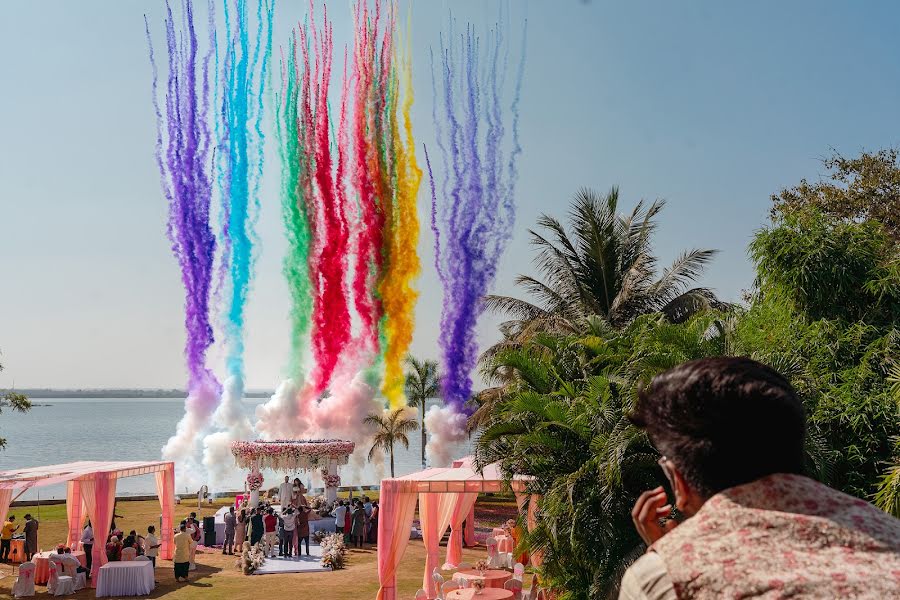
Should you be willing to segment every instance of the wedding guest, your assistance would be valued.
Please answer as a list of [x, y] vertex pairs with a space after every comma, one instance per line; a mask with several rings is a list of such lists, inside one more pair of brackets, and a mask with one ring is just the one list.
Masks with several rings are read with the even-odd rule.
[[0, 562], [7, 562], [8, 560], [11, 549], [11, 541], [14, 534], [20, 527], [15, 522], [16, 518], [15, 515], [10, 515], [0, 531]]
[[278, 498], [282, 507], [287, 507], [291, 502], [293, 491], [293, 487], [290, 482], [290, 478], [286, 475], [283, 482], [278, 486]]
[[121, 561], [121, 555], [122, 545], [119, 541], [118, 536], [111, 536], [110, 541], [106, 545], [106, 553], [108, 561]]
[[295, 507], [300, 505], [299, 498], [305, 491], [304, 485], [300, 482], [299, 478], [294, 478], [292, 485], [292, 503]]
[[264, 518], [264, 534], [266, 543], [270, 549], [272, 553], [277, 544], [277, 528], [278, 520], [274, 513], [274, 509], [270, 508], [269, 507]]
[[297, 521], [295, 512], [292, 506], [288, 506], [282, 514], [281, 525], [281, 533], [279, 539], [279, 554], [287, 557], [291, 557], [294, 544], [294, 539]]
[[116, 513], [117, 505], [117, 501], [118, 500], [114, 501], [113, 514], [110, 527], [110, 531], [113, 535], [117, 535], [117, 537], [121, 537], [121, 532], [117, 530], [115, 518], [124, 518], [120, 515]]
[[155, 528], [153, 525], [149, 525], [147, 529], [148, 533], [143, 542], [144, 554], [150, 559], [155, 569], [156, 565], [156, 560], [161, 543], [155, 535]]
[[368, 496], [363, 496], [363, 505], [367, 518], [371, 517], [372, 509], [373, 511], [373, 506]]
[[338, 500], [337, 504], [333, 512], [333, 516], [335, 517], [335, 521], [336, 533], [340, 534], [344, 534], [345, 530], [345, 519], [347, 511], [348, 510], [343, 500]]
[[232, 505], [224, 516], [225, 530], [225, 537], [222, 554], [234, 555], [234, 541], [236, 529], [236, 518], [234, 505]]
[[262, 540], [264, 533], [264, 521], [261, 509], [254, 509], [251, 513], [251, 517], [250, 521], [251, 525], [250, 536], [250, 542], [251, 546], [255, 546]]
[[[896, 598], [900, 582], [900, 521], [862, 500], [840, 492], [804, 476], [806, 421], [804, 407], [790, 383], [778, 372], [749, 358], [717, 357], [687, 362], [658, 375], [640, 392], [630, 420], [645, 433], [662, 456], [658, 462], [672, 492], [661, 486], [641, 494], [632, 511], [633, 524], [650, 549], [624, 573], [619, 598], [625, 600], [716, 598]], [[684, 518], [677, 521], [669, 518], [673, 505]]]
[[173, 560], [174, 566], [175, 581], [177, 582], [183, 579], [187, 582], [190, 568], [190, 549], [192, 540], [190, 536], [187, 532], [187, 527], [184, 521], [179, 525], [179, 532], [174, 537], [175, 551]]
[[196, 552], [201, 536], [200, 526], [197, 520], [197, 516], [196, 512], [191, 512], [187, 522], [187, 530], [191, 538], [190, 553], [190, 570], [196, 570]]
[[86, 525], [83, 530], [81, 537], [81, 546], [86, 555], [87, 567], [89, 573], [91, 569], [93, 557], [92, 556], [92, 551], [94, 543], [94, 535], [90, 520], [88, 520]]
[[362, 502], [357, 499], [351, 514], [352, 523], [351, 526], [351, 536], [354, 546], [361, 548], [364, 546], [366, 521], [366, 516], [365, 509]]
[[[298, 510], [296, 517], [296, 530], [295, 537], [297, 541], [296, 545], [297, 549], [297, 556], [301, 556], [301, 542], [305, 543], [307, 557], [310, 555], [309, 546], [310, 529], [309, 524], [309, 514], [312, 509], [307, 505], [302, 505]], [[306, 502], [306, 498], [300, 495], [304, 502]]]
[[347, 506], [347, 510], [345, 514], [344, 527], [344, 533], [345, 543], [349, 543], [351, 539], [352, 521], [352, 502], [348, 502]]
[[377, 501], [372, 503], [372, 511], [369, 520], [369, 526], [368, 539], [369, 543], [373, 544], [377, 543], [378, 524], [379, 508]]
[[235, 545], [239, 551], [243, 548], [243, 544], [246, 538], [247, 528], [247, 514], [246, 509], [242, 508], [236, 518], [235, 533]]
[[38, 534], [39, 522], [33, 518], [31, 514], [26, 514], [25, 517], [24, 532], [25, 536], [24, 549], [27, 561], [30, 561], [32, 557], [38, 550]]

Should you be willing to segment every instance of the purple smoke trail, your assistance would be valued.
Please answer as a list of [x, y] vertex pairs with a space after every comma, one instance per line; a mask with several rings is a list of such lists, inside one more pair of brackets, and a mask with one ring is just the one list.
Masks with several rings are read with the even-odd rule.
[[434, 264], [443, 287], [447, 285], [441, 260], [441, 245], [440, 230], [438, 226], [437, 211], [437, 199], [435, 182], [429, 155], [427, 150], [427, 146], [423, 143], [423, 149], [427, 167], [431, 191], [431, 201], [430, 224], [432, 232], [434, 236]]
[[[438, 145], [444, 155], [445, 174], [443, 219], [446, 233], [442, 248], [436, 231], [436, 258], [444, 287], [444, 299], [440, 340], [444, 364], [443, 395], [449, 407], [459, 413], [464, 413], [472, 390], [471, 372], [477, 360], [478, 347], [475, 338], [475, 328], [482, 309], [481, 301], [495, 278], [498, 261], [512, 234], [515, 213], [514, 192], [516, 161], [521, 150], [518, 139], [518, 106], [524, 60], [520, 66], [512, 107], [512, 150], [504, 173], [502, 145], [504, 131], [501, 108], [501, 80], [498, 76], [498, 66], [503, 36], [499, 22], [489, 38], [487, 54], [471, 25], [460, 37], [460, 47], [457, 53], [452, 35], [446, 47], [441, 39], [441, 78], [443, 85], [443, 115], [435, 115]], [[457, 64], [462, 72], [457, 76]]]
[[177, 32], [171, 6], [166, 2], [167, 17], [165, 22], [168, 62], [165, 114], [160, 110], [157, 99], [158, 73], [148, 25], [146, 29], [153, 75], [153, 98], [157, 119], [157, 143], [156, 154], [164, 192], [169, 204], [167, 234], [180, 267], [185, 293], [185, 353], [188, 376], [188, 397], [185, 404], [185, 415], [163, 451], [164, 456], [192, 461], [196, 453], [195, 441], [200, 430], [206, 426], [218, 400], [220, 385], [206, 365], [206, 354], [214, 339], [210, 316], [210, 302], [216, 243], [210, 220], [212, 190], [210, 154], [211, 138], [208, 122], [209, 100], [209, 64], [212, 57], [211, 50], [198, 62], [199, 51], [191, 0], [184, 0], [181, 27]]

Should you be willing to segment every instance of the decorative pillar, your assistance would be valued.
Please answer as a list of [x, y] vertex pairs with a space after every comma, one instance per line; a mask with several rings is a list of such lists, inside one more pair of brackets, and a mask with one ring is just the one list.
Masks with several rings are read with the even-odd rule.
[[259, 491], [262, 486], [263, 479], [259, 469], [259, 465], [258, 461], [254, 461], [251, 468], [251, 472], [248, 478], [248, 484], [250, 491], [249, 507], [254, 508], [259, 504]]
[[322, 474], [325, 491], [325, 498], [329, 505], [333, 505], [336, 501], [338, 488], [340, 484], [340, 479], [338, 471], [338, 460], [335, 458], [329, 458], [326, 467], [322, 469]]

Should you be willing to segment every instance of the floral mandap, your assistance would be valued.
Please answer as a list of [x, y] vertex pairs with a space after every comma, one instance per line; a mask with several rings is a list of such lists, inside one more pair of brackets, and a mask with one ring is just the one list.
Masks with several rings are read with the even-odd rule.
[[239, 467], [252, 469], [256, 471], [260, 469], [270, 469], [278, 471], [305, 471], [345, 465], [355, 448], [355, 443], [350, 441], [332, 439], [328, 440], [276, 440], [236, 441], [231, 444], [231, 450]]

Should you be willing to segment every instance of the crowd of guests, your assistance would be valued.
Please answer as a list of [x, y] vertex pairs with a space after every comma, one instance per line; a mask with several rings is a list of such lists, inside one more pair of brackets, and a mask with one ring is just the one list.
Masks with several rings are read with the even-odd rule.
[[367, 495], [361, 498], [338, 501], [331, 515], [335, 518], [336, 532], [344, 535], [345, 543], [351, 543], [356, 547], [363, 547], [365, 543], [376, 544], [377, 540], [379, 509], [377, 502], [372, 502]]
[[229, 511], [225, 516], [225, 543], [223, 547], [223, 554], [235, 554], [235, 548], [240, 549], [247, 540], [252, 547], [264, 540], [271, 554], [285, 557], [300, 556], [303, 546], [309, 556], [309, 539], [310, 535], [309, 518], [312, 510], [305, 495], [307, 491], [299, 479], [295, 478], [292, 483], [287, 475], [284, 481], [279, 487], [280, 512], [276, 512], [270, 502], [262, 501], [255, 507], [249, 507], [246, 500], [241, 505], [240, 511], [236, 513], [234, 507], [230, 507]]

